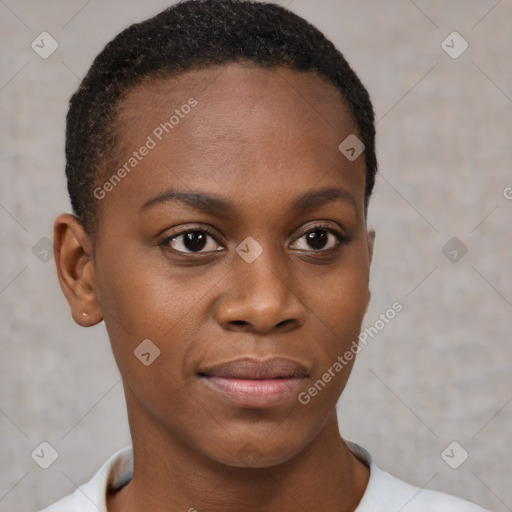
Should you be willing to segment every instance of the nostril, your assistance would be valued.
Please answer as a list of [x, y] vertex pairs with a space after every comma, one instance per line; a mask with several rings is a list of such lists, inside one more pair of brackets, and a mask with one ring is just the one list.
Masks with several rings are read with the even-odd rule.
[[289, 332], [294, 329], [298, 328], [300, 326], [300, 322], [296, 319], [290, 318], [291, 319], [284, 320], [276, 324], [276, 329], [283, 333], [285, 332]]
[[242, 326], [247, 324], [247, 322], [242, 320], [233, 320], [235, 321], [231, 321], [231, 325], [232, 324], [239, 326]]

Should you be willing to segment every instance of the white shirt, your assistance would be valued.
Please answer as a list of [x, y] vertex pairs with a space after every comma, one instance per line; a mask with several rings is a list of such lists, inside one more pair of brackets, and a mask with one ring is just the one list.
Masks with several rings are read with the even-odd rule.
[[[355, 512], [490, 512], [482, 508], [462, 499], [441, 492], [424, 489], [410, 485], [394, 477], [377, 466], [368, 452], [360, 446], [351, 442], [347, 443], [352, 452], [370, 467], [370, 478], [364, 494]], [[108, 512], [106, 506], [106, 494], [107, 488], [119, 489], [131, 480], [133, 463], [133, 448], [129, 446], [115, 453], [99, 470], [91, 480], [77, 489], [73, 493], [40, 512]]]

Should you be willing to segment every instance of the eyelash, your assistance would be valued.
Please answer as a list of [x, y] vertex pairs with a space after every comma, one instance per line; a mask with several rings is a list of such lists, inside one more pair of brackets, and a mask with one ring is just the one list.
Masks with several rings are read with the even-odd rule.
[[[188, 252], [178, 251], [170, 247], [170, 242], [188, 233], [195, 232], [199, 232], [204, 233], [214, 239], [217, 244], [222, 245], [218, 242], [216, 234], [208, 226], [197, 226], [179, 232], [165, 238], [159, 245], [164, 248], [168, 249], [180, 255], [190, 255], [211, 254], [218, 251], [194, 252]], [[338, 249], [350, 241], [349, 237], [343, 234], [329, 225], [320, 223], [311, 227], [295, 240], [299, 240], [310, 233], [319, 230], [324, 230], [334, 235], [337, 241], [336, 246], [328, 249], [324, 249], [316, 250], [312, 249], [305, 252], [310, 252], [318, 254], [331, 252]], [[299, 251], [304, 251], [303, 249], [299, 249]]]

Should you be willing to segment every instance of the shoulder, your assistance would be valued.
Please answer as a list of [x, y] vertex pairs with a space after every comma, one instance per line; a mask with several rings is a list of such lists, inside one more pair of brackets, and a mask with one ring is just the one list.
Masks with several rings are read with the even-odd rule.
[[74, 493], [67, 496], [61, 499], [57, 502], [42, 510], [39, 512], [65, 512], [63, 511], [82, 512], [89, 510], [83, 507], [85, 498], [79, 496], [78, 494], [79, 490], [77, 489]]
[[119, 451], [106, 461], [103, 465], [96, 473], [91, 480], [77, 488], [74, 492], [39, 512], [106, 512], [106, 500], [105, 502], [106, 491], [108, 487], [120, 487], [126, 483], [131, 477], [133, 462], [133, 455], [131, 445]]
[[417, 487], [407, 483], [380, 469], [375, 463], [367, 451], [353, 443], [348, 443], [352, 451], [359, 457], [364, 459], [370, 465], [370, 477], [367, 488], [355, 512], [388, 512], [392, 510], [399, 510], [403, 512], [489, 512], [484, 509], [463, 499], [441, 492]]
[[457, 497], [440, 492], [422, 488], [411, 485], [378, 468], [372, 461], [371, 468], [373, 479], [367, 490], [367, 503], [360, 502], [361, 510], [357, 509], [357, 512], [364, 512], [368, 511], [377, 512], [377, 503], [384, 510], [400, 510], [404, 512], [429, 512], [433, 511], [440, 512], [486, 512], [483, 508]]

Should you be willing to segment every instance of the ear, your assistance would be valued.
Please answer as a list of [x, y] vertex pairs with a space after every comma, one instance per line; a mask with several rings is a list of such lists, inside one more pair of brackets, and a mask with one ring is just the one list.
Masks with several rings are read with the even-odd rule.
[[[374, 245], [376, 233], [374, 229], [369, 229], [367, 232], [367, 239], [369, 258], [369, 260], [370, 266], [372, 261], [374, 249]], [[371, 299], [371, 292], [369, 288], [368, 291], [368, 300], [367, 307]]]
[[369, 255], [370, 263], [371, 265], [373, 255], [375, 238], [376, 234], [375, 230], [370, 228], [367, 232], [367, 238]]
[[54, 253], [58, 276], [61, 288], [70, 306], [73, 319], [79, 325], [87, 327], [97, 324], [103, 320], [101, 310], [99, 306], [95, 270], [92, 255], [92, 243], [81, 223], [73, 216], [69, 214], [60, 214], [54, 222]]

